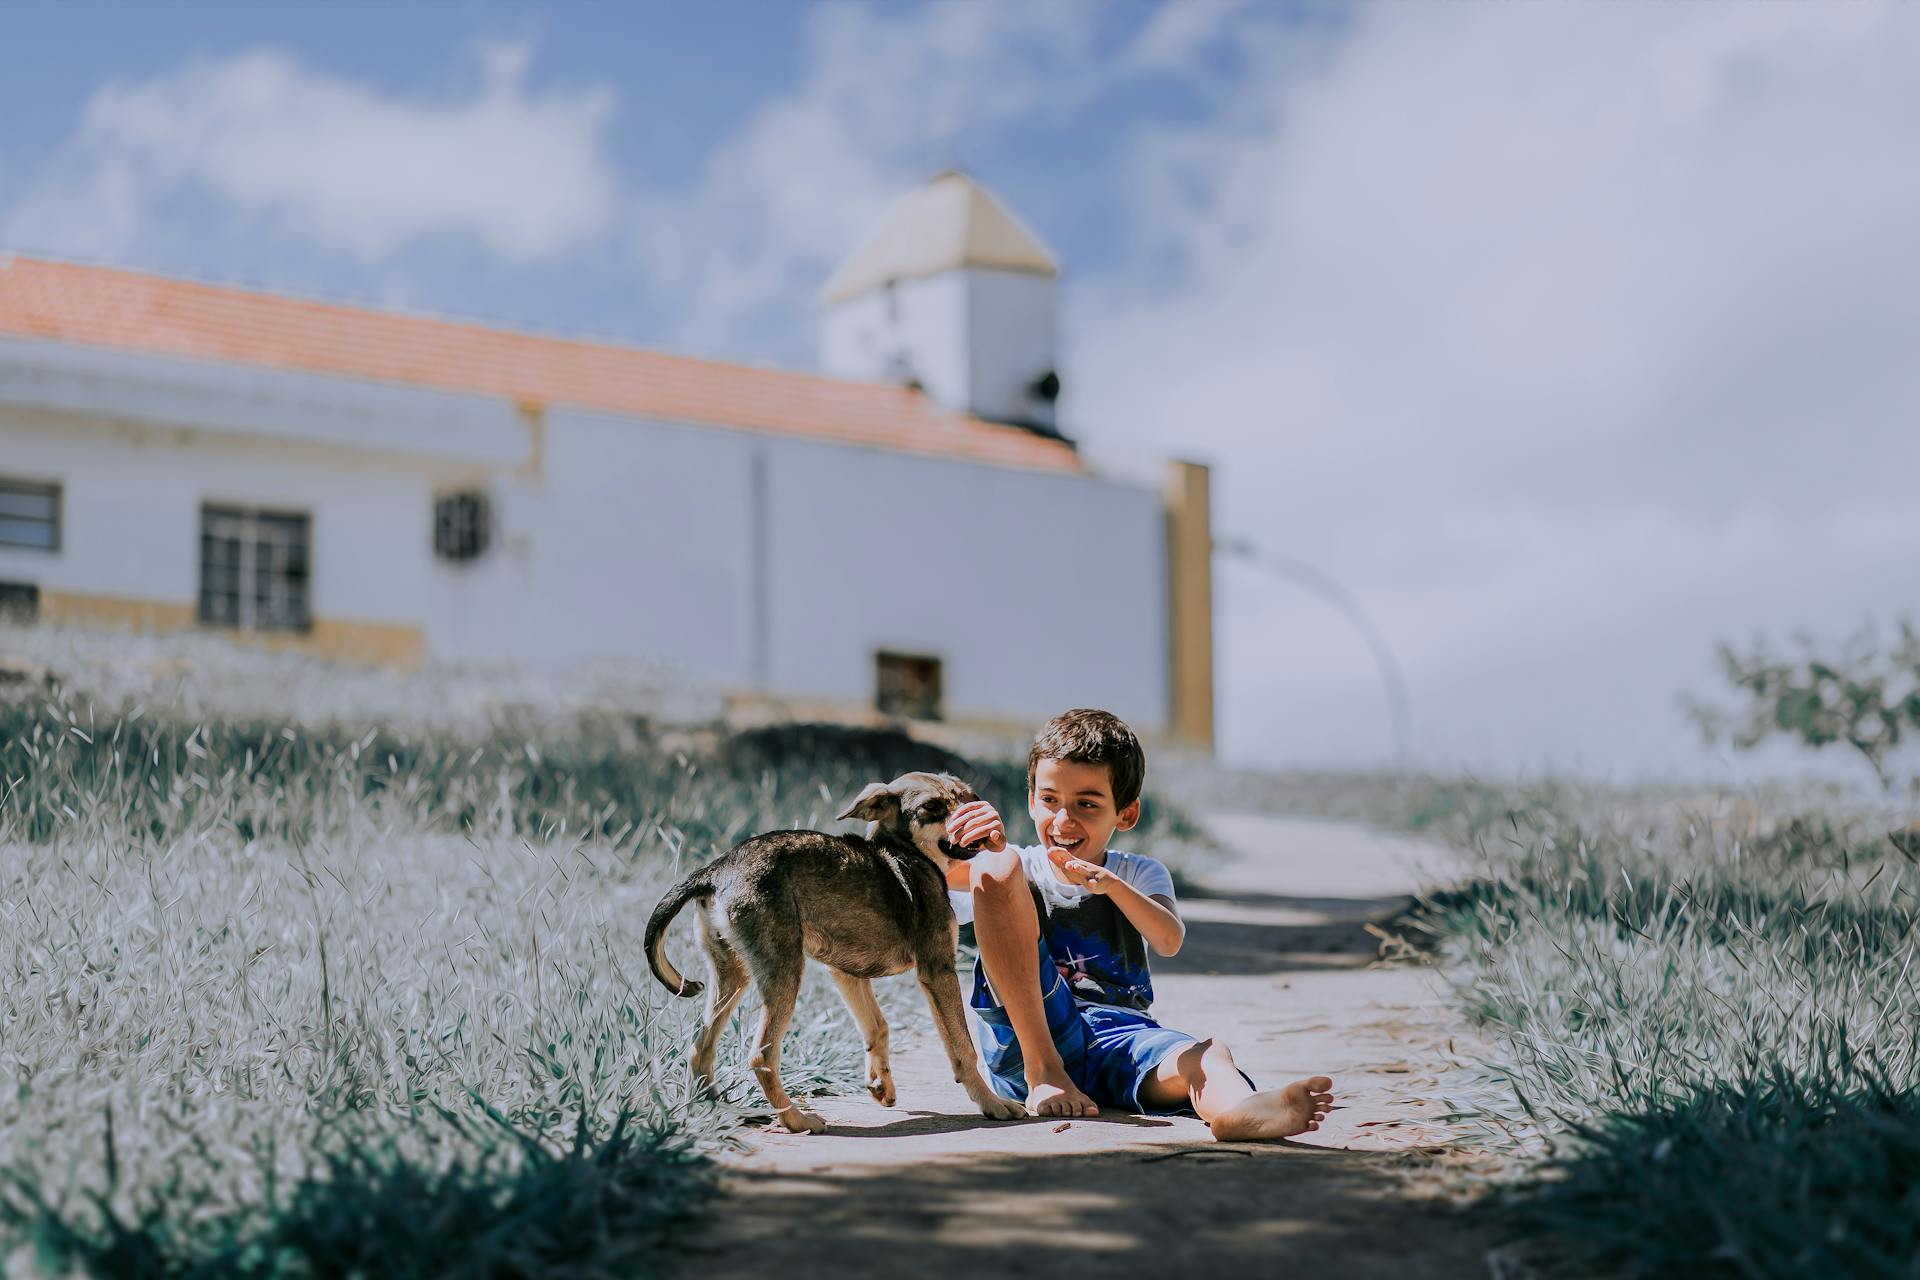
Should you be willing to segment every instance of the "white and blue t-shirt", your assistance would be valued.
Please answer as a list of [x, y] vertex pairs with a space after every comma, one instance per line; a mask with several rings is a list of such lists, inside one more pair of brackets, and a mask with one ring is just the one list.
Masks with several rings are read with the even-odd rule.
[[[1018, 854], [1039, 908], [1042, 943], [1077, 1001], [1148, 1011], [1153, 994], [1145, 939], [1108, 896], [1094, 894], [1059, 877], [1042, 846], [1009, 846]], [[1142, 894], [1175, 900], [1173, 880], [1165, 865], [1153, 857], [1109, 849], [1103, 868]], [[950, 900], [962, 926], [974, 919], [971, 893], [950, 890]]]

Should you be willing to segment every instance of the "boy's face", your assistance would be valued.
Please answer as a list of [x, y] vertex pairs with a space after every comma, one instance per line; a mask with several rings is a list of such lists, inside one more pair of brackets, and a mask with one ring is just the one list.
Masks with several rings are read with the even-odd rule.
[[1061, 848], [1078, 858], [1098, 862], [1102, 859], [1112, 832], [1130, 830], [1138, 821], [1140, 804], [1137, 800], [1122, 811], [1116, 808], [1108, 766], [1049, 759], [1037, 761], [1028, 808], [1042, 844]]

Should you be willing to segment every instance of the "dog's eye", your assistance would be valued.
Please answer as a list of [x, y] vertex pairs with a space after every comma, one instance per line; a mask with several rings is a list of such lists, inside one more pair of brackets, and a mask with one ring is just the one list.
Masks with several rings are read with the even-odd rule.
[[924, 807], [919, 814], [920, 821], [927, 823], [943, 823], [947, 815], [946, 807], [936, 804]]

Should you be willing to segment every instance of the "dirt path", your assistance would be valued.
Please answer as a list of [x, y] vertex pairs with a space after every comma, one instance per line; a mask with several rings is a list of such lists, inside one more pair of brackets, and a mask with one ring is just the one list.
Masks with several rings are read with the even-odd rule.
[[1340, 1106], [1321, 1131], [1289, 1144], [1214, 1144], [1198, 1120], [1136, 1117], [994, 1123], [975, 1114], [949, 1073], [921, 1009], [906, 1027], [896, 1018], [898, 1106], [888, 1110], [864, 1097], [815, 1100], [832, 1129], [822, 1136], [756, 1132], [727, 1163], [727, 1191], [709, 1230], [688, 1244], [689, 1276], [1059, 1276], [1276, 1275], [1418, 1278], [1487, 1275], [1486, 1241], [1455, 1219], [1408, 1195], [1401, 1175], [1410, 1151], [1433, 1140], [1443, 1106], [1433, 1094], [1454, 1020], [1431, 970], [1370, 967], [1378, 942], [1363, 926], [1395, 912], [1422, 877], [1445, 871], [1445, 851], [1339, 824], [1236, 816], [1214, 824], [1237, 857], [1208, 876], [1207, 894], [1182, 901], [1189, 937], [1179, 957], [1155, 961], [1156, 1013], [1166, 1025], [1227, 1038], [1240, 1062], [1263, 1086], [1321, 1072], [1333, 1076]]

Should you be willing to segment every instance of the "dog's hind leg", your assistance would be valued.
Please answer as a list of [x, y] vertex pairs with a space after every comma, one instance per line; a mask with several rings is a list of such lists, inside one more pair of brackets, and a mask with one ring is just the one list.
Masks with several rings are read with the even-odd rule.
[[889, 1029], [868, 979], [854, 977], [828, 965], [831, 975], [864, 1037], [867, 1059], [867, 1090], [883, 1106], [894, 1106], [896, 1093], [890, 1068]]
[[748, 969], [738, 953], [714, 925], [706, 911], [700, 914], [701, 937], [708, 959], [712, 979], [707, 989], [703, 1026], [697, 1038], [691, 1061], [692, 1073], [701, 1086], [711, 1092], [717, 1092], [714, 1075], [718, 1045], [727, 1023], [749, 985]]
[[793, 1132], [825, 1132], [826, 1123], [819, 1115], [799, 1107], [786, 1092], [778, 1075], [782, 1040], [790, 1021], [800, 986], [805, 961], [796, 937], [791, 959], [768, 957], [749, 951], [748, 961], [763, 1004], [763, 1015], [752, 1062], [754, 1074], [783, 1126]]

